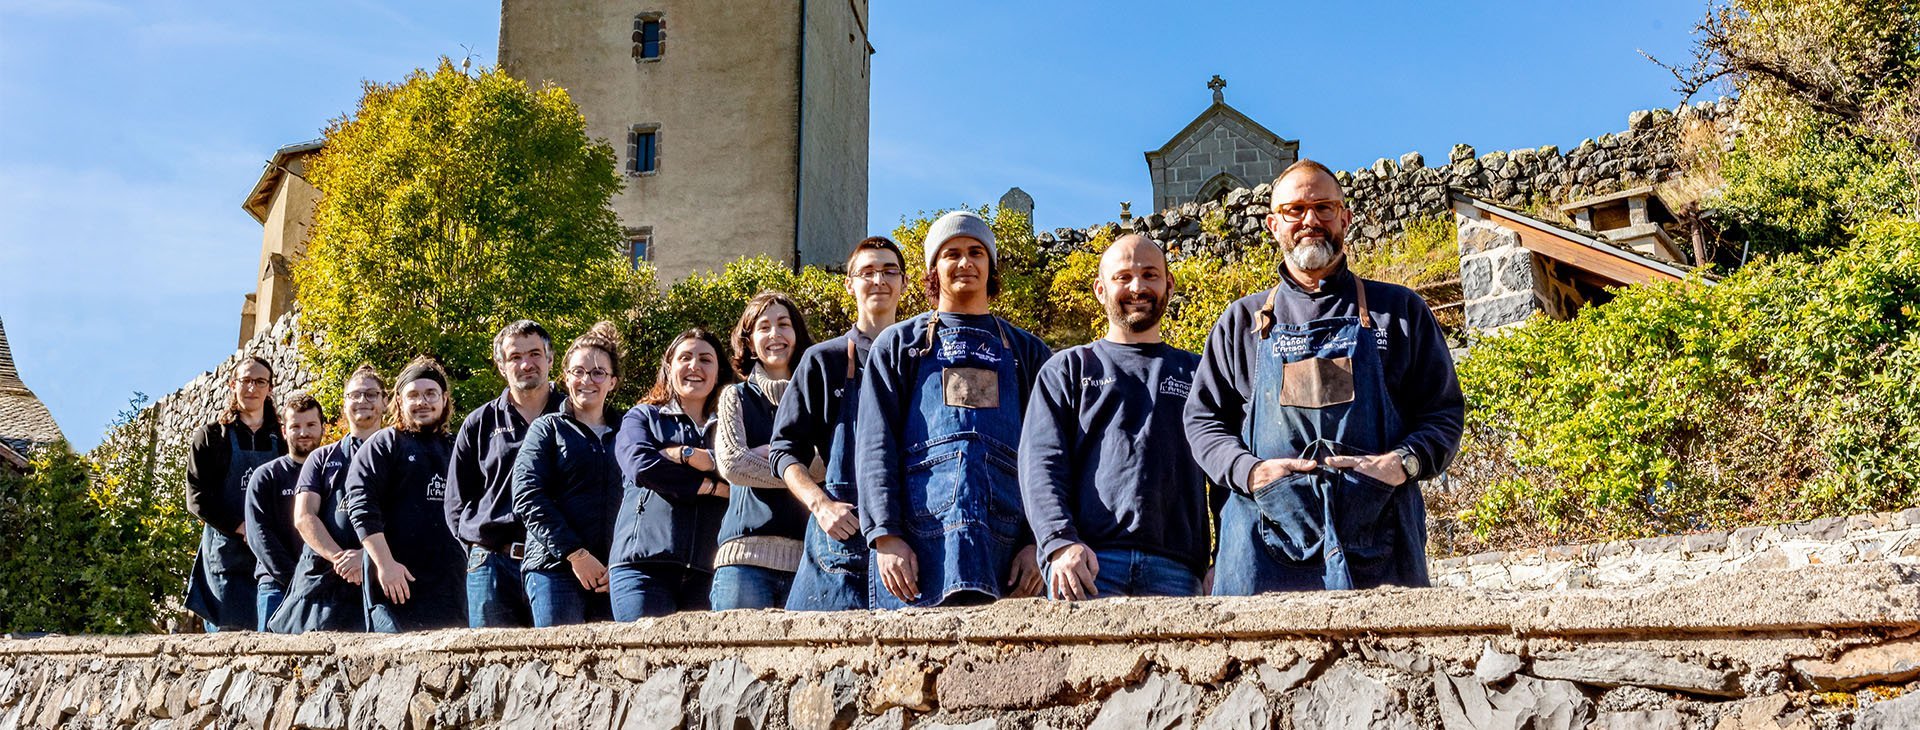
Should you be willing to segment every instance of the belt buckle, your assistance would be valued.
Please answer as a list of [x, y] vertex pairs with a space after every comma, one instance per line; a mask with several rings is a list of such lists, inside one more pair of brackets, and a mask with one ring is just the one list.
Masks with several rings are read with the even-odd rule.
[[509, 545], [507, 551], [509, 557], [516, 560], [520, 560], [524, 558], [524, 543], [520, 542], [516, 542]]

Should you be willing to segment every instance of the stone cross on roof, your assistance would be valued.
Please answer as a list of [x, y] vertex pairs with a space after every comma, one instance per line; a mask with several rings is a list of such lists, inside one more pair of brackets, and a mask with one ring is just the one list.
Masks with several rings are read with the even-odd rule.
[[1223, 103], [1224, 99], [1223, 89], [1227, 85], [1222, 77], [1216, 74], [1212, 76], [1211, 80], [1207, 83], [1207, 87], [1213, 92], [1213, 99], [1214, 103]]

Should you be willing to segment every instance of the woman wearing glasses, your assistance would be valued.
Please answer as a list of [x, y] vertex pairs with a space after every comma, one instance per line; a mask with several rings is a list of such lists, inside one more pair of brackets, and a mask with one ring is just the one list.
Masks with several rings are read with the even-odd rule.
[[567, 399], [559, 412], [541, 416], [530, 425], [512, 470], [512, 509], [528, 532], [522, 571], [533, 623], [536, 628], [612, 619], [607, 564], [622, 495], [622, 476], [614, 444], [621, 424], [606, 402], [619, 384], [620, 359], [617, 330], [611, 323], [602, 321], [571, 343], [561, 360]]
[[732, 334], [733, 367], [744, 381], [724, 390], [719, 399], [714, 458], [722, 477], [732, 486], [727, 512], [721, 526], [711, 599], [714, 610], [783, 607], [803, 554], [802, 541], [809, 513], [775, 474], [768, 448], [778, 403], [789, 386], [793, 363], [812, 343], [802, 315], [787, 294], [764, 291], [750, 300]]

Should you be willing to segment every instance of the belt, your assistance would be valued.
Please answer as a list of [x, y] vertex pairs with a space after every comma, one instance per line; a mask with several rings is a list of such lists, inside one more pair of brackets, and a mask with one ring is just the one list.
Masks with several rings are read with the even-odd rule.
[[525, 542], [515, 542], [499, 548], [485, 545], [475, 545], [490, 552], [505, 555], [515, 560], [520, 560], [524, 558], [524, 554]]

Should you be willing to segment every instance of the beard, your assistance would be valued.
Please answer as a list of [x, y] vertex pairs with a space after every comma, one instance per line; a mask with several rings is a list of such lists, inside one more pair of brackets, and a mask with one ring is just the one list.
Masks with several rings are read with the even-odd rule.
[[[1291, 237], [1286, 254], [1286, 261], [1297, 269], [1303, 271], [1320, 271], [1330, 269], [1340, 261], [1344, 253], [1344, 240], [1342, 236], [1336, 236], [1327, 228], [1316, 226], [1297, 230]], [[1319, 240], [1308, 241], [1302, 240], [1314, 235], [1319, 236]]]
[[[1134, 333], [1142, 333], [1159, 324], [1163, 318], [1166, 306], [1165, 300], [1149, 292], [1129, 296], [1117, 293], [1106, 307], [1109, 320], [1122, 325]], [[1145, 310], [1129, 309], [1127, 305], [1145, 301], [1149, 305]]]
[[304, 459], [317, 449], [318, 445], [317, 441], [289, 440], [289, 450], [290, 454], [297, 459]]

